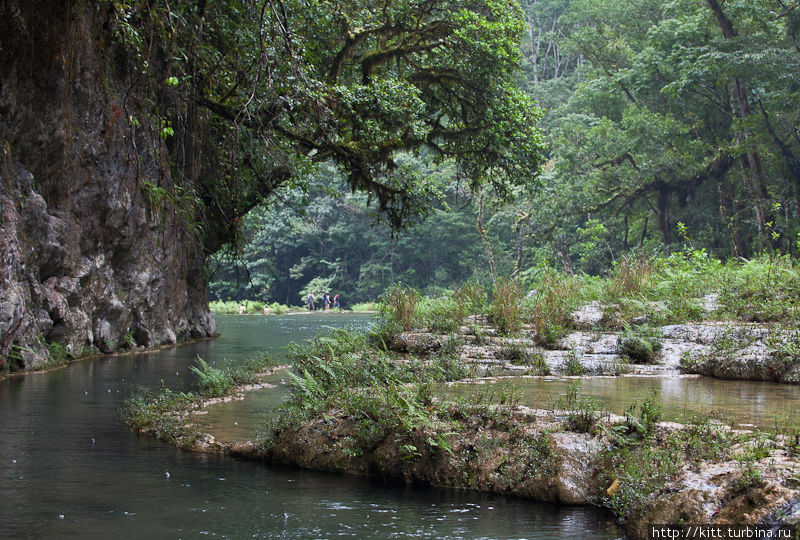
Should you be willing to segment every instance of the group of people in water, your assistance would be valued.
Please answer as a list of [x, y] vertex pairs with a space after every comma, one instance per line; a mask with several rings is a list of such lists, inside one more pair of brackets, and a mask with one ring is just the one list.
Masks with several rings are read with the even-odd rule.
[[[322, 307], [323, 311], [328, 311], [332, 308], [341, 310], [340, 301], [338, 292], [332, 299], [328, 292], [324, 292], [321, 297]], [[316, 308], [316, 297], [311, 291], [306, 298], [308, 311], [314, 311]]]

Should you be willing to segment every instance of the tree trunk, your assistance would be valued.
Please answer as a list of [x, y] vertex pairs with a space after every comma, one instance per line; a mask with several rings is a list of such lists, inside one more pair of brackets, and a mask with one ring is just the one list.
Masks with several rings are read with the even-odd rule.
[[488, 263], [489, 264], [490, 276], [494, 287], [496, 288], [497, 284], [493, 254], [483, 222], [484, 206], [484, 199], [482, 193], [478, 199], [477, 229], [484, 244], [484, 247], [486, 251]]
[[[764, 185], [764, 174], [759, 154], [752, 149], [742, 159], [742, 165], [746, 176], [750, 181], [754, 199], [754, 207], [756, 214], [759, 239], [762, 249], [764, 246], [764, 226], [767, 221], [766, 208], [769, 196]], [[737, 77], [733, 77], [732, 87], [734, 99], [731, 104], [734, 116], [738, 117], [744, 125], [751, 112], [747, 98], [747, 88], [743, 81]], [[724, 38], [728, 40], [734, 39], [737, 35], [732, 23], [727, 17], [717, 0], [706, 0], [719, 24]], [[737, 146], [746, 145], [750, 134], [743, 128], [735, 133]]]

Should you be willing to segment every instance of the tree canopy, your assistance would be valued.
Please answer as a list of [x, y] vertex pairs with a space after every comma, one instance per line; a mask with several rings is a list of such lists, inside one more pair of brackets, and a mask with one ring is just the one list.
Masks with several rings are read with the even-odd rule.
[[137, 60], [130, 83], [147, 88], [146, 96], [156, 102], [161, 131], [172, 159], [173, 178], [200, 203], [206, 246], [210, 253], [235, 238], [239, 218], [284, 186], [298, 185], [313, 163], [335, 163], [351, 188], [369, 193], [394, 228], [430, 211], [438, 194], [415, 167], [398, 163], [398, 153], [424, 150], [438, 161], [452, 160], [461, 181], [474, 187], [486, 185], [501, 196], [534, 182], [542, 161], [543, 139], [535, 125], [542, 111], [516, 85], [520, 63], [519, 38], [525, 27], [522, 11], [515, 2], [491, 0], [287, 0], [167, 1], [144, 0], [125, 2], [115, 0], [107, 4], [117, 36]]

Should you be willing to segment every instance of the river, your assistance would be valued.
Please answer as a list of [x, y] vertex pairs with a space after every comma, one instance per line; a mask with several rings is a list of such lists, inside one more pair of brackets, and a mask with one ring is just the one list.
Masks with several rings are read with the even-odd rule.
[[119, 409], [135, 384], [155, 388], [162, 384], [177, 390], [192, 389], [195, 380], [189, 368], [198, 354], [213, 364], [223, 359], [241, 360], [262, 349], [277, 351], [291, 341], [309, 338], [325, 327], [368, 326], [372, 319], [369, 315], [334, 314], [326, 315], [248, 316], [217, 316], [220, 338], [149, 353], [104, 357], [80, 362], [49, 372], [10, 377], [0, 383], [0, 538], [334, 538], [569, 538], [610, 539], [622, 535], [608, 514], [598, 509], [549, 505], [501, 496], [462, 491], [392, 485], [371, 480], [269, 466], [222, 456], [189, 453], [135, 434], [120, 422]]

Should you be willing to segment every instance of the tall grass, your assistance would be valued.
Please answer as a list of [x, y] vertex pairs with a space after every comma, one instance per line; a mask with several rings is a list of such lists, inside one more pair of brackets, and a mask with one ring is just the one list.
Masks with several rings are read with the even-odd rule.
[[453, 299], [458, 307], [459, 312], [464, 316], [471, 314], [481, 313], [485, 308], [487, 300], [487, 293], [485, 288], [478, 280], [472, 279], [466, 282], [460, 287], [453, 292]]
[[606, 290], [608, 298], [616, 298], [640, 295], [649, 283], [655, 271], [655, 260], [643, 254], [636, 256], [631, 256], [625, 257], [616, 264], [612, 271], [606, 286]]
[[520, 286], [517, 281], [500, 278], [494, 292], [494, 296], [489, 306], [488, 313], [489, 319], [498, 329], [501, 334], [508, 335], [518, 334], [522, 327], [522, 315], [523, 311], [522, 298], [522, 291]]
[[580, 304], [581, 281], [577, 278], [557, 273], [552, 270], [547, 270], [536, 285], [535, 294], [528, 299], [525, 318], [532, 326], [535, 339], [541, 344], [547, 346], [553, 345], [566, 331], [570, 323], [572, 311]]
[[398, 324], [405, 331], [409, 331], [414, 327], [415, 319], [415, 308], [420, 299], [420, 293], [416, 289], [409, 287], [405, 287], [398, 284], [385, 293], [385, 299], [381, 305], [380, 310], [383, 316], [391, 322]]

